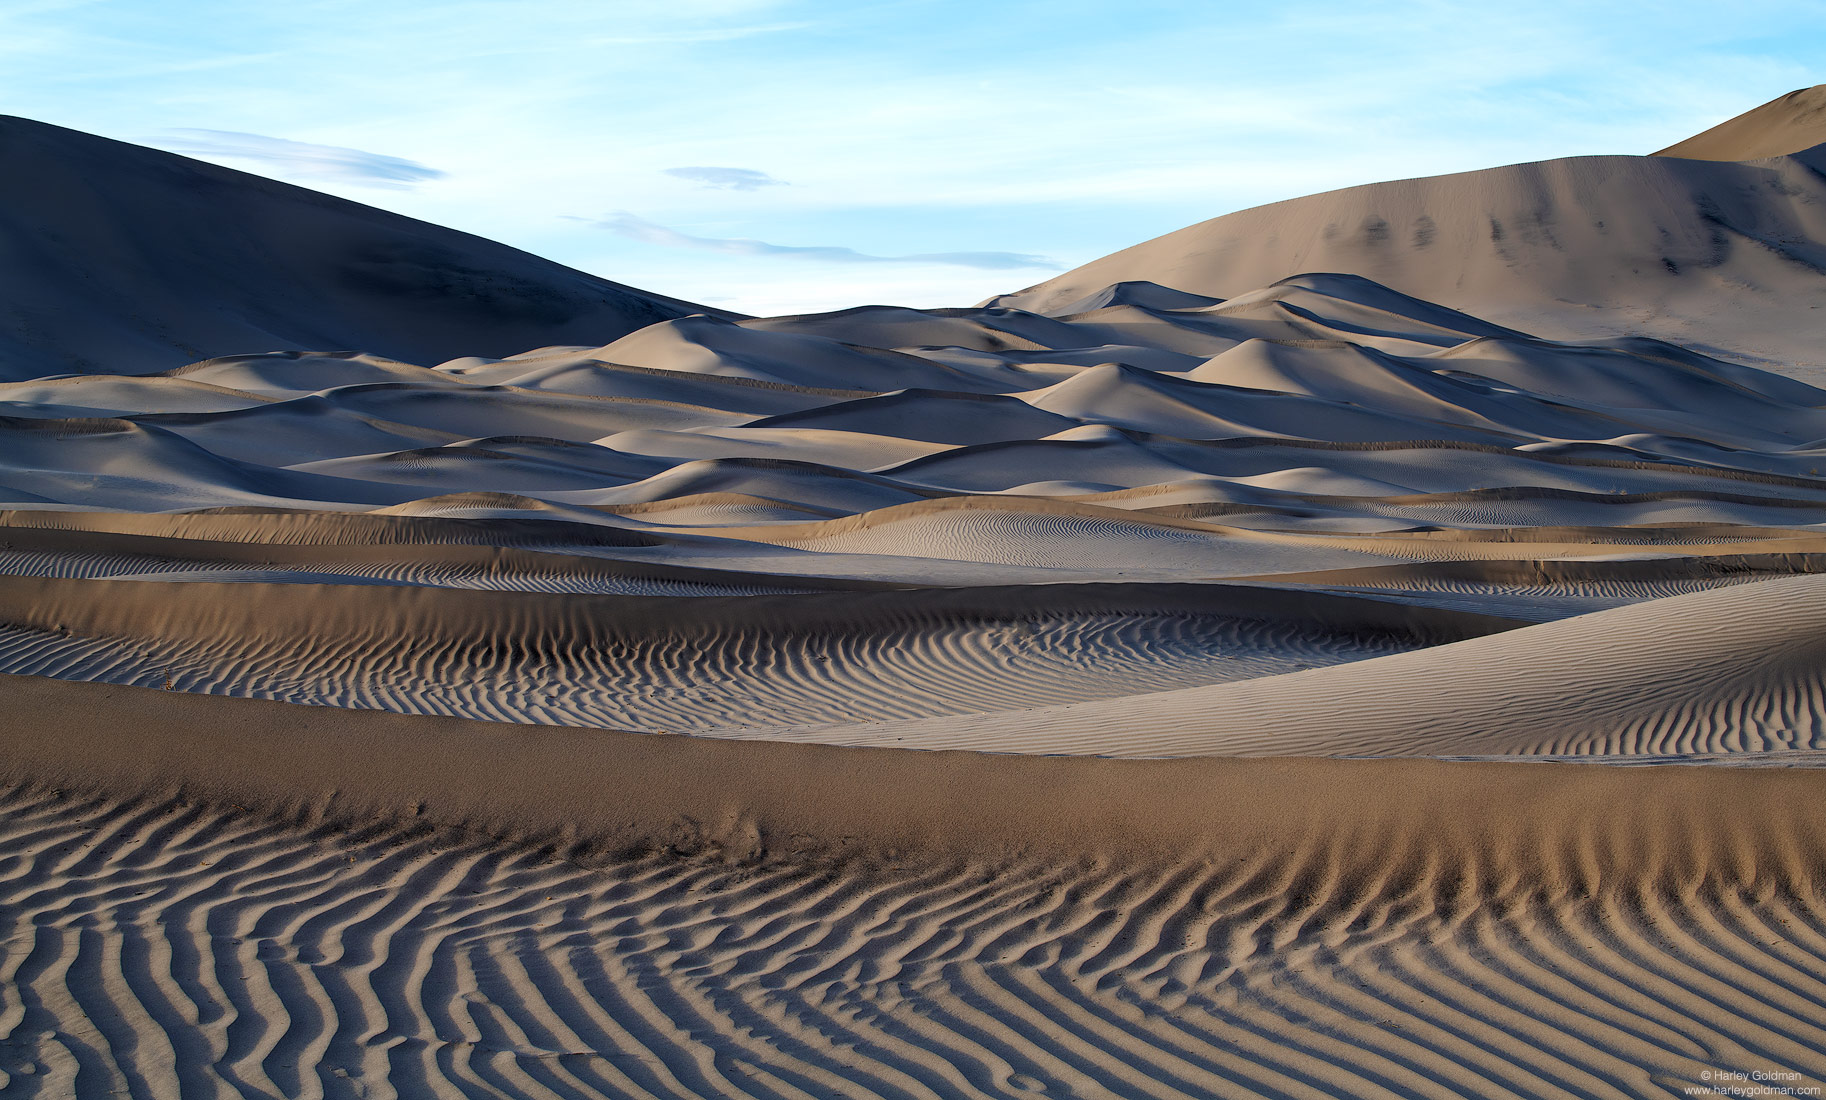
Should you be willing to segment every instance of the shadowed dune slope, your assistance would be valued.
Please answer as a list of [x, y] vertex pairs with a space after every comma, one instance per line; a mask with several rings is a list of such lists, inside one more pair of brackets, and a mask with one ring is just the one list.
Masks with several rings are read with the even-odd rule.
[[18, 118], [0, 118], [0, 279], [7, 288], [8, 308], [0, 328], [0, 355], [7, 380], [67, 372], [138, 374], [167, 370], [209, 356], [281, 349], [360, 350], [428, 364], [461, 355], [506, 355], [549, 344], [601, 344], [654, 322], [706, 309], [608, 282], [496, 243], [297, 187], [183, 157]]

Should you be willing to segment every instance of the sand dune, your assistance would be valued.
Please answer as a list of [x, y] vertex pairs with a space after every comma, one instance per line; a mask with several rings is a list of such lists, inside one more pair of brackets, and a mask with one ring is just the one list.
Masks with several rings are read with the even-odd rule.
[[1794, 91], [1657, 152], [1652, 155], [1705, 160], [1735, 161], [1761, 159], [1794, 154], [1826, 143], [1826, 84]]
[[[1744, 581], [1814, 571], [1826, 552], [1825, 393], [1801, 382], [1656, 341], [1548, 342], [1348, 276], [1302, 276], [1224, 304], [1129, 284], [1060, 319], [1009, 310], [863, 310], [748, 324], [698, 317], [660, 323], [615, 343], [427, 367], [371, 356], [266, 355], [211, 360], [158, 377], [83, 376], [14, 384], [5, 483], [19, 506], [0, 523], [1, 670], [228, 695], [506, 721], [1038, 753], [1653, 756], [1682, 752], [1764, 763], [1817, 753], [1812, 664], [1780, 664], [1758, 643], [1700, 626], [1710, 616], [1748, 616], [1780, 638], [1809, 638], [1812, 621]], [[1101, 358], [1154, 341], [1170, 370]], [[1685, 672], [1630, 656], [1666, 633], [1697, 646], [1657, 643]], [[923, 315], [930, 339], [906, 349], [864, 347], [860, 338], [915, 339]], [[1516, 641], [1460, 639], [1529, 622]], [[927, 359], [943, 337], [974, 359]], [[1761, 680], [1733, 662], [1760, 653]]]
[[1017, 293], [994, 299], [995, 304], [1051, 314], [1076, 314], [1086, 299], [1112, 284], [1145, 281], [1206, 296], [1234, 299], [1269, 283], [1308, 272], [1348, 273], [1537, 335], [1574, 340], [1642, 334], [1740, 358], [1816, 381], [1826, 380], [1826, 367], [1809, 314], [1826, 287], [1826, 182], [1821, 182], [1826, 153], [1814, 149], [1747, 163], [1717, 163], [1662, 157], [1581, 157], [1355, 187], [1228, 214], [1131, 247]]
[[144, 375], [212, 356], [286, 349], [324, 352], [352, 349], [410, 360], [436, 361], [460, 354], [506, 355], [544, 344], [602, 341], [667, 318], [708, 310], [581, 273], [496, 243], [278, 182], [178, 156], [18, 118], [0, 118], [0, 152], [9, 167], [0, 177], [1, 271], [7, 276], [9, 311], [0, 336], [7, 380], [74, 372]]
[[502, 247], [293, 188], [33, 123], [0, 120], [9, 317], [0, 333], [0, 1067], [6, 1096], [149, 1096], [1647, 1096], [1759, 1071], [1826, 1088], [1826, 909], [1826, 393], [1821, 331], [1826, 199], [1806, 91], [1652, 157], [1582, 158], [1350, 189], [1217, 218], [978, 307], [737, 318], [610, 284]]
[[[1375, 755], [1740, 758], [1752, 762], [1810, 759], [1824, 750], [1819, 577], [1760, 580], [1808, 561], [1736, 555], [1524, 566], [1510, 557], [1469, 561], [1455, 573], [1419, 565], [1280, 575], [1246, 585], [1139, 585], [818, 592], [776, 576], [772, 590], [754, 574], [639, 574], [616, 562], [543, 550], [480, 552], [460, 546], [283, 547], [20, 527], [0, 558], [0, 671], [405, 713], [848, 744], [1114, 756], [1251, 755]], [[1536, 619], [1546, 624], [1473, 641]]]
[[[960, 562], [1063, 570], [1088, 579], [1194, 579], [1464, 556], [1440, 551], [1439, 531], [1512, 529], [1509, 541], [1550, 541], [1529, 530], [1569, 527], [1629, 529], [1553, 555], [1611, 553], [1615, 543], [1689, 546], [1737, 527], [1750, 539], [1784, 527], [1807, 539], [1825, 501], [1826, 393], [1797, 381], [1651, 340], [1543, 341], [1346, 276], [1306, 276], [1219, 306], [1122, 289], [1097, 308], [1060, 321], [1012, 310], [859, 311], [754, 324], [697, 317], [657, 324], [603, 348], [551, 348], [501, 361], [461, 360], [430, 368], [372, 356], [267, 355], [210, 360], [157, 377], [77, 376], [13, 383], [5, 392], [0, 490], [16, 505], [160, 512], [230, 507], [542, 517], [642, 532], [634, 541], [700, 567], [955, 582]], [[851, 342], [870, 334], [910, 340], [919, 315], [933, 324], [928, 339], [972, 339], [958, 328], [1025, 335], [932, 358], [936, 344], [876, 349]]]
[[[503, 727], [378, 715], [322, 722], [319, 709], [29, 679], [7, 687], [56, 737], [7, 737], [7, 771], [39, 780], [7, 789], [0, 845], [9, 1086], [29, 1095], [126, 1089], [356, 1095], [358, 1084], [513, 1095], [775, 1095], [796, 1089], [962, 1097], [1048, 1091], [1237, 1096], [1644, 1095], [1724, 1070], [1826, 1075], [1820, 1056], [1819, 772], [1304, 761], [1117, 762], [881, 752]], [[92, 720], [99, 708], [135, 715], [134, 736]]]
[[489, 575], [498, 591], [462, 591], [455, 561], [442, 572], [423, 562], [414, 573], [369, 559], [365, 586], [349, 586], [348, 565], [301, 565], [291, 584], [265, 584], [273, 568], [209, 569], [121, 556], [69, 555], [58, 573], [82, 569], [105, 580], [22, 577], [0, 579], [0, 671], [408, 713], [672, 732], [1004, 710], [1264, 675], [1349, 661], [1519, 625], [1510, 620], [1317, 593], [1268, 593], [1249, 587], [1104, 586], [893, 592], [716, 596], [726, 588], [647, 584], [647, 598], [629, 578], [574, 573], [571, 583], [528, 575], [516, 592], [505, 570]]
[[1219, 686], [1192, 688], [1010, 713], [771, 732], [766, 735], [842, 744], [1129, 756], [1390, 756], [1663, 758], [1826, 760], [1826, 580], [1802, 576], [1660, 599], [1414, 652]]

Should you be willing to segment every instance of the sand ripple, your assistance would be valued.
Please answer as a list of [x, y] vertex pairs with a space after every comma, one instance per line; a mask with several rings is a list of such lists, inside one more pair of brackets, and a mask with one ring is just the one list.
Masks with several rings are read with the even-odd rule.
[[1339, 908], [1272, 858], [1235, 871], [1196, 863], [1142, 871], [1104, 863], [906, 861], [893, 866], [757, 865], [663, 853], [585, 868], [425, 829], [309, 827], [195, 805], [119, 803], [12, 787], [0, 797], [0, 1072], [9, 1096], [130, 1095], [775, 1097], [856, 1094], [903, 1097], [1062, 1095], [1335, 1097], [1638, 1096], [1695, 1083], [1709, 1070], [1784, 1070], [1826, 1080], [1826, 921], [1817, 896], [1762, 882], [1712, 882], [1678, 896], [1624, 887], [1592, 895], [1400, 891]]
[[933, 592], [811, 593], [772, 597], [584, 597], [420, 587], [49, 579], [0, 577], [0, 671], [403, 713], [679, 732], [998, 711], [1236, 680], [1357, 660], [1513, 625], [1501, 620], [1323, 596], [1238, 589], [1135, 586]]

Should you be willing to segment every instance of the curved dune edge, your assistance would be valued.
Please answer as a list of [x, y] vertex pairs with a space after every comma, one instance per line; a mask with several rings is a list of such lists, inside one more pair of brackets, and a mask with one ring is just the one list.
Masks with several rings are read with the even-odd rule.
[[[462, 518], [265, 509], [221, 509], [182, 513], [131, 513], [0, 510], [0, 548], [32, 551], [164, 555], [214, 563], [281, 568], [384, 569], [395, 562], [403, 573], [448, 569], [536, 574], [566, 585], [600, 584], [617, 579], [691, 584], [861, 590], [908, 586], [904, 579], [773, 573], [751, 567], [716, 568], [716, 557], [696, 566], [635, 556], [668, 538], [696, 536], [691, 528], [648, 527], [637, 530], [556, 519]], [[1337, 583], [1326, 575], [1411, 565], [1452, 570], [1467, 562], [1486, 562], [1498, 573], [1586, 559], [1602, 573], [1610, 556], [1655, 554], [1676, 570], [1806, 572], [1818, 567], [1826, 541], [1811, 531], [1699, 523], [1651, 526], [1418, 529], [1409, 532], [1349, 535], [1257, 530], [1098, 505], [999, 495], [947, 498], [881, 508], [835, 520], [715, 529], [716, 539], [792, 548], [875, 534], [883, 542], [863, 545], [863, 551], [901, 556], [919, 535], [896, 526], [952, 519], [1022, 518], [1044, 522], [1095, 521], [1129, 531], [1163, 533], [1209, 540], [1208, 547], [1228, 547], [1184, 579], [1262, 580], [1285, 577], [1296, 583]], [[1304, 564], [1267, 571], [1248, 568], [1251, 557], [1226, 557], [1250, 546], [1335, 554], [1335, 569]], [[1021, 537], [1005, 532], [989, 537], [989, 546], [1015, 547], [1024, 540], [1056, 538], [1059, 532], [1024, 528]], [[1110, 563], [1079, 562], [1077, 568], [1113, 580]], [[1146, 553], [1122, 560], [1138, 575], [1147, 576]], [[1720, 558], [1715, 567], [1675, 559]], [[1357, 564], [1365, 558], [1388, 558], [1387, 564]]]
[[0, 578], [0, 668], [13, 673], [499, 722], [652, 730], [842, 745], [1129, 757], [1244, 756], [1510, 756], [1661, 757], [1695, 754], [1753, 762], [1799, 761], [1826, 748], [1826, 576], [1806, 575], [1742, 583], [1534, 625], [1388, 600], [1244, 586], [1078, 585], [728, 597], [575, 596], [420, 587]]
[[20, 677], [0, 678], [10, 719], [0, 733], [0, 781], [135, 797], [162, 791], [306, 821], [405, 821], [548, 845], [566, 858], [585, 862], [647, 851], [712, 852], [737, 861], [841, 855], [1116, 859], [1135, 866], [1198, 861], [1244, 873], [1295, 874], [1335, 905], [1409, 894], [1471, 897], [1561, 895], [1648, 888], [1685, 892], [1725, 883], [1815, 890], [1826, 860], [1826, 772], [1306, 759], [1114, 761], [725, 741], [345, 711]]
[[1815, 751], [1826, 747], [1826, 577], [1811, 575], [1766, 580], [1655, 600], [1440, 646], [1278, 676], [1008, 713], [770, 731], [766, 735], [839, 744], [892, 744], [912, 748], [1097, 754], [1107, 756], [1276, 756], [1299, 755], [1440, 756], [1578, 755], [1591, 757]]
[[509, 722], [679, 732], [1010, 710], [1259, 676], [1371, 657], [1518, 626], [1515, 620], [1331, 594], [1217, 585], [1030, 585], [1005, 588], [673, 597], [472, 590], [426, 586], [0, 577], [0, 671], [291, 702]]

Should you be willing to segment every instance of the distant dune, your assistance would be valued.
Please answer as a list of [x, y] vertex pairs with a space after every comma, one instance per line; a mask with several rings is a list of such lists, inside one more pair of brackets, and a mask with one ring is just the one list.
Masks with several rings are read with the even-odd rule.
[[976, 308], [862, 307], [806, 316], [734, 318], [593, 279], [503, 247], [294, 188], [30, 122], [0, 122], [0, 362], [0, 1077], [6, 1096], [993, 1097], [1640, 1097], [1747, 1079], [1826, 1086], [1826, 388], [1826, 146], [1716, 163], [1693, 150], [1765, 152], [1805, 131], [1818, 89], [1760, 109], [1658, 157], [1589, 157], [1348, 189], [1216, 218]]
[[1079, 302], [1116, 282], [1143, 281], [1226, 299], [1305, 271], [1349, 273], [1534, 334], [1562, 340], [1644, 334], [1818, 378], [1826, 377], [1826, 354], [1818, 337], [1826, 328], [1826, 188], [1826, 151], [1810, 149], [1751, 163], [1707, 163], [1661, 155], [1580, 157], [1354, 187], [1228, 214], [1117, 252], [993, 303], [1053, 315], [1075, 312]]
[[622, 286], [486, 240], [322, 194], [187, 158], [19, 118], [0, 118], [0, 272], [8, 299], [0, 318], [0, 379], [13, 380], [72, 371], [140, 375], [223, 354], [288, 350], [359, 350], [412, 360], [438, 361], [462, 354], [506, 354], [545, 344], [607, 341], [656, 321], [707, 309]]
[[[1826, 391], [1651, 339], [1549, 342], [1344, 275], [1306, 275], [1221, 302], [1138, 283], [1108, 287], [1055, 318], [1002, 307], [924, 311], [879, 307], [739, 323], [700, 315], [659, 322], [601, 348], [559, 347], [424, 366], [363, 354], [234, 355], [146, 376], [91, 374], [0, 384], [0, 502], [0, 671], [418, 714], [656, 731], [1042, 753], [1664, 756], [1809, 759], [1826, 748], [1826, 711], [1811, 658], [1767, 682], [1734, 672], [1743, 653], [1775, 652], [1818, 626], [1784, 599], [1812, 600], [1812, 583], [1773, 579], [1826, 562]], [[1774, 632], [1767, 641], [1723, 644], [1693, 623], [1743, 615]], [[1678, 672], [1630, 656], [1652, 637], [1688, 638]], [[1542, 622], [1511, 643], [1477, 636]], [[1485, 706], [1486, 681], [1500, 673], [1508, 686]]]
[[1791, 155], [1826, 143], [1826, 84], [1794, 91], [1653, 154], [1657, 156], [1719, 161], [1744, 161]]

